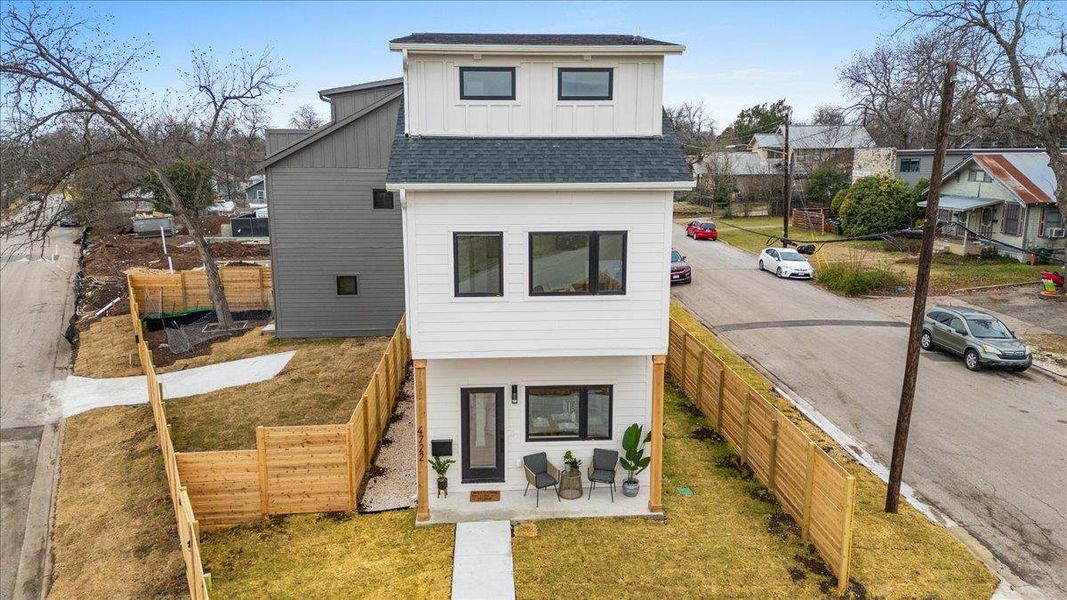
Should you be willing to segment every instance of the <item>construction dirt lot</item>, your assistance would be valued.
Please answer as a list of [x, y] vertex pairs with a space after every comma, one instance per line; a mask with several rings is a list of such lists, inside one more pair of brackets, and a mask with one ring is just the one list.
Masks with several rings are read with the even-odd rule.
[[[189, 235], [178, 235], [166, 238], [166, 255], [160, 238], [142, 238], [124, 234], [111, 234], [90, 242], [83, 255], [84, 275], [80, 310], [82, 317], [78, 324], [79, 330], [84, 330], [93, 319], [93, 314], [116, 298], [121, 298], [106, 314], [120, 314], [129, 312], [127, 296], [125, 270], [135, 268], [187, 270], [202, 267], [203, 262]], [[269, 259], [270, 251], [268, 244], [234, 241], [210, 243], [217, 262], [248, 262]]]

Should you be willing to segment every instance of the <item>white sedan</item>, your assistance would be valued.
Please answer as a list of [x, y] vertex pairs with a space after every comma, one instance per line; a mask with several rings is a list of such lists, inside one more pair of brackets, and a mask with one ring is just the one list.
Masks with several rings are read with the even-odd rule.
[[813, 275], [813, 268], [804, 256], [794, 250], [786, 248], [766, 248], [759, 253], [758, 266], [761, 271], [766, 270], [772, 271], [780, 278], [792, 278], [811, 279]]

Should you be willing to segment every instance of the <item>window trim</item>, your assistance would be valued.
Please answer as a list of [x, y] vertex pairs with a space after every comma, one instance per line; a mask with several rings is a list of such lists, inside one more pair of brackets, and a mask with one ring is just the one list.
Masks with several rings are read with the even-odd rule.
[[[360, 296], [359, 273], [351, 274], [335, 275], [335, 296]], [[352, 277], [355, 284], [355, 293], [342, 293], [340, 289], [340, 281], [342, 277]]]
[[[504, 293], [504, 255], [503, 232], [487, 231], [483, 232], [479, 231], [458, 231], [453, 233], [453, 262], [452, 260], [454, 297], [458, 298], [479, 297], [503, 297]], [[484, 293], [460, 292], [459, 287], [458, 258], [458, 238], [461, 236], [493, 236], [497, 237], [500, 251], [499, 256], [498, 281], [499, 293]]]
[[[610, 67], [559, 67], [557, 70], [557, 101], [613, 101], [613, 80], [614, 68]], [[608, 92], [607, 97], [597, 96], [565, 96], [563, 90], [563, 76], [564, 72], [607, 72], [608, 76]]]
[[[1001, 234], [1008, 235], [1015, 237], [1021, 237], [1025, 226], [1026, 216], [1026, 211], [1023, 206], [1012, 202], [1005, 202], [1001, 214]], [[1015, 218], [1009, 218], [1007, 213], [1009, 208], [1019, 211]], [[1015, 222], [1015, 227], [1010, 230], [1008, 226], [1009, 221]]]
[[[577, 231], [529, 231], [528, 236], [528, 295], [532, 297], [571, 296], [621, 296], [627, 293], [628, 234], [626, 230], [581, 230]], [[573, 235], [585, 234], [590, 237], [589, 265], [587, 275], [589, 282], [589, 290], [584, 292], [534, 292], [534, 245], [533, 241], [535, 235]], [[622, 290], [599, 291], [599, 238], [601, 234], [622, 234]]]
[[[613, 384], [539, 384], [539, 385], [525, 385], [524, 431], [526, 442], [573, 442], [596, 441], [611, 441], [613, 436], [614, 388]], [[530, 392], [540, 388], [577, 388], [579, 395], [579, 429], [577, 437], [530, 437]], [[589, 388], [608, 388], [608, 437], [588, 437], [588, 394]]]
[[[461, 100], [512, 101], [516, 100], [516, 92], [517, 78], [516, 67], [496, 66], [459, 66], [459, 94]], [[511, 89], [510, 96], [476, 95], [467, 95], [464, 91], [464, 73], [468, 71], [475, 72], [510, 72], [511, 78]]]
[[[396, 210], [396, 197], [395, 193], [384, 188], [372, 188], [372, 202], [371, 206], [372, 210]], [[387, 208], [379, 207], [375, 205], [375, 199], [378, 193], [388, 193], [391, 198], [391, 205]]]
[[[917, 158], [912, 158], [904, 157], [900, 159], [900, 172], [905, 173], [918, 173], [921, 169], [921, 159]], [[906, 163], [908, 166], [914, 168], [904, 168]]]

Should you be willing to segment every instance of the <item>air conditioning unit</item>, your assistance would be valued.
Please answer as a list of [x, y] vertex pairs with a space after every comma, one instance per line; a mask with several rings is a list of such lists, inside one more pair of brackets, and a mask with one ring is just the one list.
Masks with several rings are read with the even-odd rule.
[[1057, 227], [1053, 228], [1049, 228], [1047, 234], [1049, 238], [1062, 238], [1067, 237], [1067, 230], [1062, 227]]

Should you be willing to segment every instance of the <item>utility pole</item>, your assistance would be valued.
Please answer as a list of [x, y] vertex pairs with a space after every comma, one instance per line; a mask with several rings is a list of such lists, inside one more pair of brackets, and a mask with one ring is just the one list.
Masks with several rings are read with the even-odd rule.
[[934, 237], [938, 212], [939, 198], [944, 169], [944, 159], [946, 151], [957, 67], [955, 62], [948, 62], [946, 67], [941, 96], [941, 102], [934, 156], [925, 212], [925, 220], [916, 281], [904, 375], [895, 433], [888, 483], [885, 512], [896, 513], [898, 509], [901, 482], [907, 444], [917, 376], [922, 322], [925, 314]]
[[783, 150], [784, 172], [783, 197], [783, 224], [782, 247], [787, 247], [787, 241], [789, 234], [789, 225], [791, 209], [791, 165], [789, 139], [790, 113], [787, 108], [784, 124], [784, 139]]

